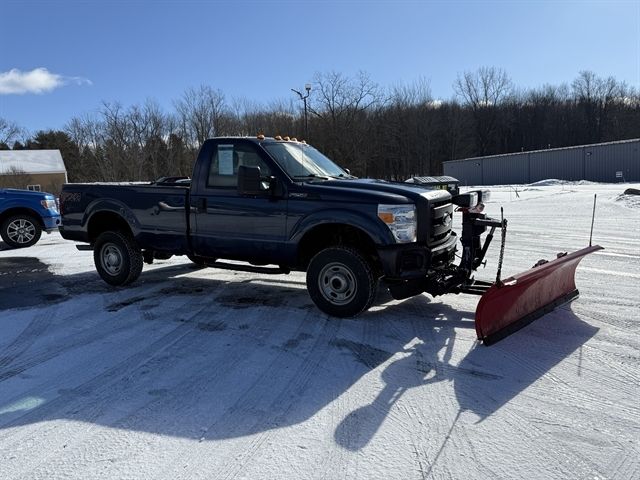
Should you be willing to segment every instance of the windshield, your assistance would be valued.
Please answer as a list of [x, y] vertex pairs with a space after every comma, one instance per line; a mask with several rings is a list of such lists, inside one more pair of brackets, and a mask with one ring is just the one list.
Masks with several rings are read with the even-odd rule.
[[309, 145], [297, 143], [274, 143], [264, 145], [265, 148], [290, 177], [294, 178], [319, 177], [351, 177], [345, 171], [317, 150]]

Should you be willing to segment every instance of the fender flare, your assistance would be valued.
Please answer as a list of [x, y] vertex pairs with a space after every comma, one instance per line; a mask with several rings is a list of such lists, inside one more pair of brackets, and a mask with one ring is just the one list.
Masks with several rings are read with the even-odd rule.
[[139, 236], [142, 230], [140, 223], [130, 208], [122, 202], [114, 199], [97, 199], [90, 203], [85, 209], [81, 224], [82, 227], [88, 234], [89, 230], [89, 225], [91, 221], [97, 214], [106, 213], [114, 214], [120, 217], [126, 222], [135, 238]]

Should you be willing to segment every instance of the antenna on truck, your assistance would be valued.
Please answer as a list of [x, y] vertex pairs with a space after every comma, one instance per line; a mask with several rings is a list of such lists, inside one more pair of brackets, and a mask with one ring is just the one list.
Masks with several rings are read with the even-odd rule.
[[596, 207], [596, 202], [597, 194], [594, 194], [593, 212], [592, 215], [591, 229], [590, 233], [589, 246], [592, 246], [592, 238], [595, 215]]

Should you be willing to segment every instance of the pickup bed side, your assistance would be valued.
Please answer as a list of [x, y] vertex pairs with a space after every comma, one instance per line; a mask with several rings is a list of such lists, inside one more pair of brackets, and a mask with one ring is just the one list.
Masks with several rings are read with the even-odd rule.
[[118, 228], [131, 234], [141, 249], [149, 249], [163, 251], [174, 254], [182, 254], [189, 253], [188, 238], [188, 229], [189, 218], [187, 214], [189, 195], [188, 187], [178, 186], [158, 186], [131, 183], [133, 184], [65, 184], [60, 201], [64, 216], [64, 224], [59, 228], [64, 238], [93, 244], [102, 232]]

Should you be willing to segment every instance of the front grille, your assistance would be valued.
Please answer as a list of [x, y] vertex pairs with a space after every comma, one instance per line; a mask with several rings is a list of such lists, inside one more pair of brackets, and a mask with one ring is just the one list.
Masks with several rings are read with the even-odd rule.
[[430, 246], [437, 245], [446, 241], [449, 237], [451, 232], [452, 224], [453, 207], [451, 202], [448, 200], [430, 203], [430, 225], [428, 243]]

